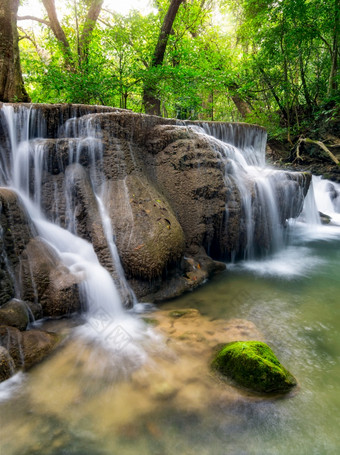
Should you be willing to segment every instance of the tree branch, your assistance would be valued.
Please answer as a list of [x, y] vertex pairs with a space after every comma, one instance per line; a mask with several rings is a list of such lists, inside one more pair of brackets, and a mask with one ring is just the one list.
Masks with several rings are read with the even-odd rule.
[[43, 24], [48, 25], [46, 26], [51, 27], [51, 23], [49, 21], [42, 19], [38, 18], [34, 16], [26, 15], [28, 16], [17, 16], [17, 20], [19, 21], [26, 20], [31, 20], [36, 21]]
[[300, 138], [297, 144], [296, 153], [296, 158], [294, 161], [297, 159], [303, 160], [303, 159], [300, 154], [300, 144], [304, 142], [305, 143], [314, 144], [319, 146], [331, 159], [336, 165], [339, 165], [340, 163], [338, 159], [336, 157], [323, 142], [315, 140], [309, 139], [311, 138]]

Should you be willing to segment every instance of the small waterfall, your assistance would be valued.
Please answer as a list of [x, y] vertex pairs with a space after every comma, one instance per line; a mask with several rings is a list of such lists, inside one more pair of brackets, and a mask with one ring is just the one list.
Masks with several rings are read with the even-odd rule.
[[217, 122], [213, 123], [199, 122], [199, 126], [203, 129], [205, 133], [225, 143], [233, 146], [241, 151], [244, 158], [248, 165], [264, 167], [265, 165], [265, 152], [267, 137], [267, 133], [263, 128], [253, 125], [238, 123], [221, 123]]
[[[110, 221], [99, 193], [99, 182], [103, 184], [100, 168], [102, 157], [102, 146], [97, 136], [101, 133], [96, 131], [88, 120], [82, 123], [75, 120], [68, 121], [62, 134], [74, 136], [76, 124], [78, 137], [69, 141], [67, 149], [68, 157], [62, 156], [61, 168], [81, 165], [84, 159], [89, 167], [90, 180], [101, 223], [118, 277], [118, 288], [110, 274], [100, 263], [91, 243], [77, 235], [77, 221], [74, 214], [74, 208], [70, 195], [74, 190], [72, 186], [74, 175], [72, 171], [65, 173], [66, 211], [65, 230], [62, 226], [62, 220], [57, 215], [54, 223], [47, 219], [42, 205], [42, 183], [44, 179], [44, 173], [49, 165], [49, 149], [52, 140], [44, 138], [47, 126], [39, 118], [36, 110], [21, 106], [14, 108], [10, 105], [2, 105], [1, 114], [7, 127], [7, 148], [12, 152], [6, 161], [2, 160], [1, 185], [11, 187], [19, 194], [39, 233], [54, 249], [71, 272], [80, 278], [79, 288], [83, 306], [87, 311], [88, 324], [96, 336], [107, 339], [113, 326], [121, 331], [120, 336], [127, 337], [131, 341], [134, 334], [124, 332], [123, 324], [129, 324], [131, 330], [141, 331], [139, 320], [131, 322], [123, 308], [121, 295], [118, 289], [123, 290], [124, 297], [130, 293], [132, 302], [137, 301], [126, 282], [115, 244]], [[62, 205], [61, 201], [49, 201], [51, 205]], [[112, 348], [117, 341], [117, 333], [112, 342]], [[40, 125], [35, 130], [31, 125]]]
[[265, 165], [265, 154], [266, 132], [261, 128], [246, 128], [242, 125], [236, 124], [203, 124], [188, 127], [200, 134], [205, 135], [225, 165], [225, 181], [226, 187], [235, 187], [233, 199], [226, 199], [226, 224], [227, 236], [233, 235], [235, 228], [235, 219], [229, 220], [230, 216], [235, 210], [235, 204], [239, 205], [241, 214], [238, 219], [237, 228], [239, 239], [238, 245], [227, 257], [233, 261], [237, 259], [253, 259], [259, 256], [266, 256], [283, 248], [286, 236], [285, 229], [286, 220], [297, 215], [292, 208], [301, 205], [301, 211], [304, 198], [302, 185], [298, 185], [291, 177], [291, 173], [280, 170], [275, 170]]
[[317, 209], [321, 212], [331, 217], [335, 223], [340, 223], [340, 184], [323, 179], [320, 177], [313, 176], [313, 183], [315, 194], [315, 198]]

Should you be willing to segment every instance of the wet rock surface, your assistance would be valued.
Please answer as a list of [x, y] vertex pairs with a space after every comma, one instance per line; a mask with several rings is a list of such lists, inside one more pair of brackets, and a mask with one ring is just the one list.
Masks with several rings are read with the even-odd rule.
[[4, 381], [8, 379], [13, 375], [14, 369], [14, 362], [10, 355], [9, 354], [8, 350], [6, 349], [2, 346], [0, 346], [0, 382]]
[[13, 299], [7, 303], [0, 308], [0, 325], [6, 325], [14, 327], [20, 330], [25, 330], [29, 322], [29, 314], [30, 310], [26, 303], [17, 299]]
[[[0, 325], [0, 378], [7, 379], [19, 369], [27, 370], [47, 356], [56, 346], [60, 338], [57, 334], [35, 329], [29, 330], [22, 332], [15, 328], [3, 325]], [[6, 374], [10, 371], [9, 375]]]

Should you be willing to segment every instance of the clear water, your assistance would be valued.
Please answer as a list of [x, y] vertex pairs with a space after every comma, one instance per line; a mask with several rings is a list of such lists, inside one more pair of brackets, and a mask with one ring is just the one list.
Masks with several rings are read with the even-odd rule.
[[[196, 291], [161, 306], [162, 311], [186, 307], [196, 308], [211, 321], [217, 318], [242, 318], [253, 322], [284, 364], [298, 379], [299, 387], [292, 395], [282, 398], [263, 398], [250, 395], [217, 381], [207, 373], [208, 357], [204, 355], [186, 359], [167, 359], [169, 352], [165, 339], [150, 343], [150, 365], [135, 376], [129, 374], [130, 365], [126, 361], [109, 369], [107, 354], [99, 353], [94, 345], [78, 346], [74, 336], [53, 356], [27, 374], [15, 377], [5, 391], [0, 388], [1, 437], [2, 453], [7, 455], [44, 454], [163, 454], [236, 455], [271, 454], [338, 454], [340, 449], [340, 363], [340, 314], [339, 299], [340, 233], [338, 227], [320, 227], [321, 232], [302, 232], [300, 224], [293, 228], [292, 246], [277, 256], [265, 261], [235, 265]], [[160, 384], [171, 391], [160, 396], [155, 390]], [[56, 328], [70, 334], [76, 332], [71, 326]], [[172, 387], [180, 389], [174, 397]]]

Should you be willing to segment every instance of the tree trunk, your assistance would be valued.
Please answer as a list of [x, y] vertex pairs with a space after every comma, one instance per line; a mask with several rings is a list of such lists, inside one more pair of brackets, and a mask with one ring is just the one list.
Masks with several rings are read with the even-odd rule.
[[309, 114], [311, 114], [313, 110], [313, 107], [312, 100], [309, 94], [305, 75], [304, 64], [302, 56], [302, 52], [300, 48], [299, 51], [299, 57], [300, 73], [303, 90], [306, 102], [309, 109]]
[[94, 28], [101, 10], [103, 4], [103, 0], [92, 0], [87, 15], [83, 28], [79, 43], [79, 51], [81, 62], [86, 62], [88, 58], [88, 53], [89, 45], [91, 40], [92, 34]]
[[50, 23], [49, 24], [51, 29], [61, 46], [62, 51], [64, 56], [65, 63], [68, 69], [74, 69], [74, 64], [72, 54], [69, 43], [63, 29], [62, 28], [58, 19], [55, 6], [55, 0], [42, 0], [43, 3], [48, 15]]
[[259, 66], [259, 69], [261, 73], [263, 76], [265, 83], [268, 85], [269, 89], [273, 96], [285, 120], [287, 120], [287, 115], [288, 117], [286, 110], [282, 104], [269, 78], [261, 66]]
[[19, 4], [19, 0], [0, 0], [0, 101], [7, 102], [23, 102], [30, 101], [29, 97], [25, 89], [21, 71], [18, 41], [17, 22], [16, 18]]
[[333, 40], [332, 51], [331, 56], [332, 54], [331, 68], [328, 87], [327, 96], [331, 96], [337, 92], [338, 88], [337, 77], [338, 69], [339, 47], [339, 31], [340, 19], [339, 4], [339, 0], [334, 0], [334, 23]]
[[246, 118], [247, 115], [251, 113], [251, 109], [246, 101], [239, 96], [238, 94], [235, 94], [231, 96], [231, 98], [242, 117], [242, 118]]
[[[163, 22], [158, 40], [151, 62], [150, 69], [163, 65], [163, 62], [167, 45], [169, 36], [180, 5], [184, 0], [171, 0], [169, 8]], [[161, 113], [160, 106], [161, 108], [161, 103], [157, 96], [154, 83], [146, 81], [144, 85], [143, 98], [143, 105], [147, 114], [156, 115], [160, 115]]]

